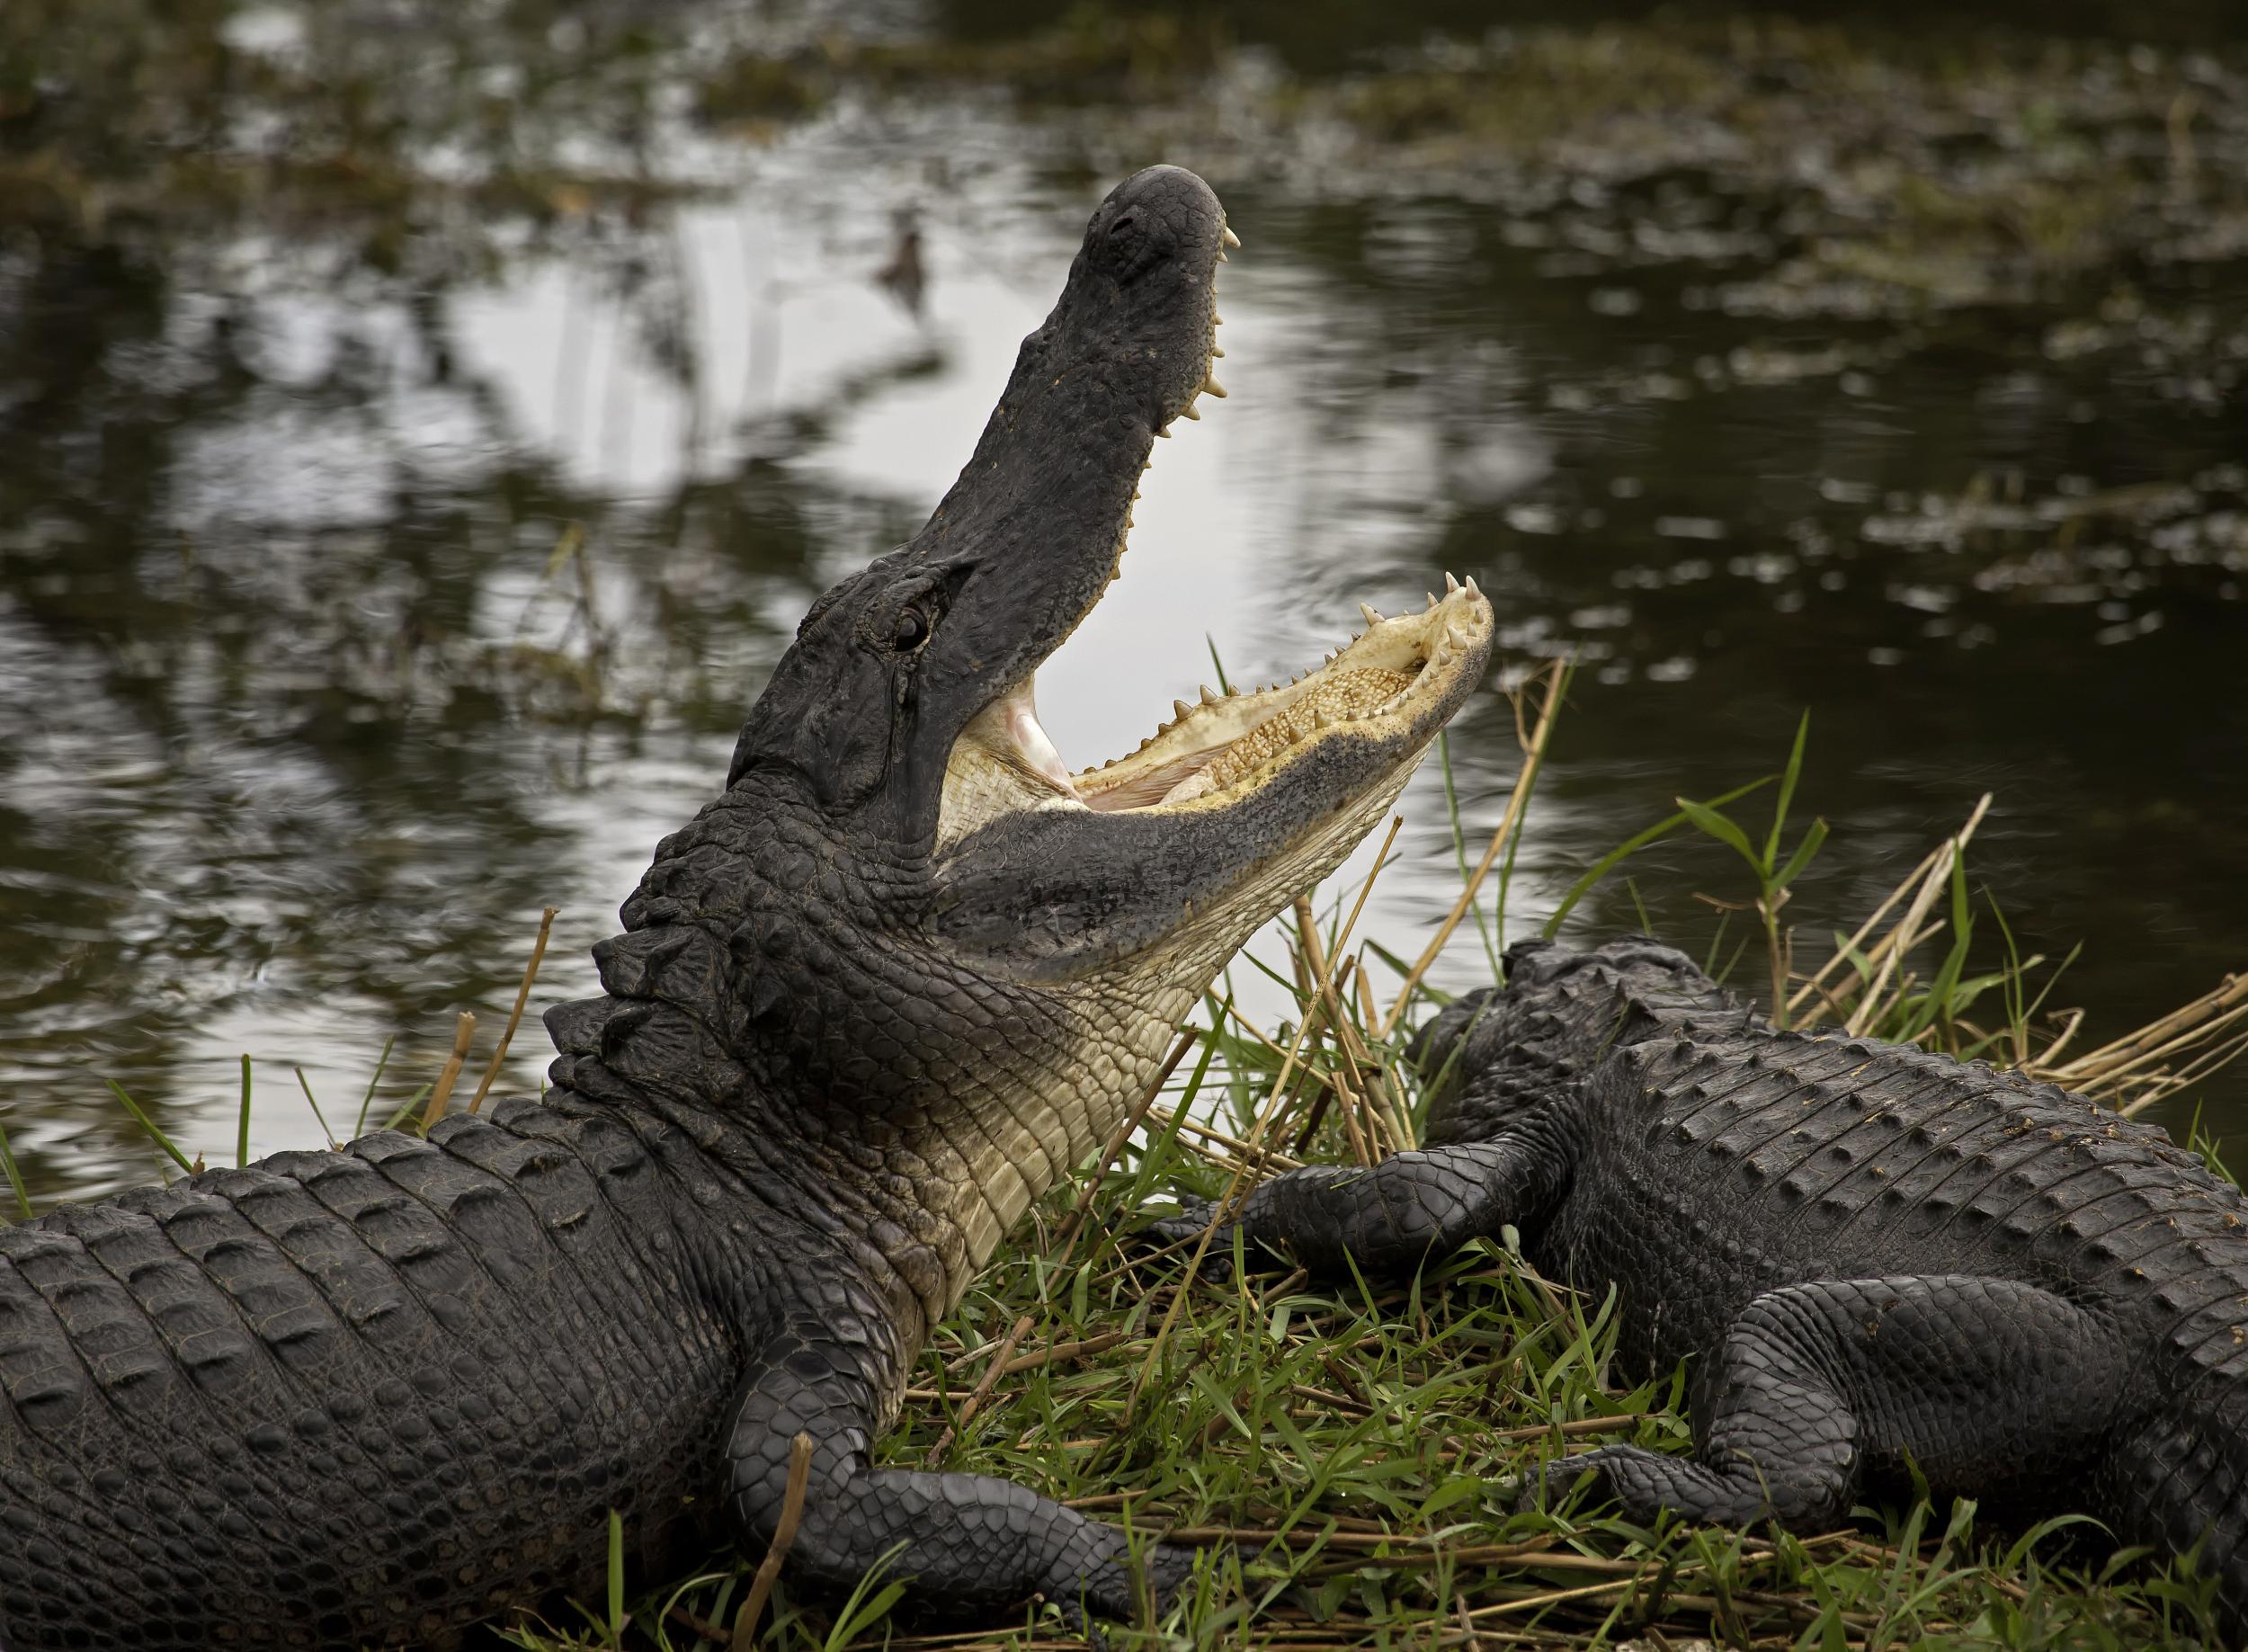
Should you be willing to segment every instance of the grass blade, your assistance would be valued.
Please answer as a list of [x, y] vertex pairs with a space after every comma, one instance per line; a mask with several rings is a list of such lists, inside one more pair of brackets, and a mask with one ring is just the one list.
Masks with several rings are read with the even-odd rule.
[[407, 1119], [412, 1116], [434, 1086], [435, 1080], [424, 1084], [386, 1122], [383, 1128], [388, 1130], [397, 1130]]
[[4, 1128], [0, 1128], [0, 1166], [4, 1166], [6, 1177], [22, 1216], [26, 1221], [32, 1219], [33, 1211], [27, 1190]]
[[1800, 774], [1806, 745], [1809, 713], [1807, 708], [1801, 715], [1790, 755], [1782, 774], [1772, 822], [1764, 852], [1763, 865], [1769, 869], [1776, 860], [1784, 826]]
[[1776, 891], [1788, 889], [1807, 866], [1827, 837], [1830, 829], [1822, 817], [1815, 822], [1786, 864], [1773, 880], [1771, 888]]
[[104, 1079], [107, 1085], [147, 1135], [188, 1174], [194, 1174], [194, 1165], [168, 1137], [114, 1079]]
[[249, 1161], [250, 1125], [252, 1113], [253, 1082], [252, 1058], [245, 1051], [241, 1057], [241, 1081], [237, 1130], [237, 1167], [246, 1166]]
[[[1634, 853], [1688, 823], [1689, 817], [1682, 809], [1630, 837], [1601, 857], [1574, 882], [1543, 928], [1542, 935], [1552, 940], [1570, 912], [1614, 867]], [[1774, 777], [1766, 776], [1710, 799], [1709, 808], [1721, 808], [1771, 782]]]
[[294, 1069], [297, 1079], [332, 1150], [340, 1146], [331, 1129], [327, 1126], [323, 1113], [302, 1067], [299, 1067]]
[[387, 1040], [377, 1067], [367, 1088], [354, 1129], [354, 1139], [366, 1133], [367, 1121], [371, 1103], [395, 1045], [397, 1034], [393, 1033]]
[[1679, 797], [1676, 801], [1689, 821], [1705, 834], [1735, 848], [1747, 864], [1761, 876], [1766, 869], [1744, 832], [1739, 826], [1710, 805]]

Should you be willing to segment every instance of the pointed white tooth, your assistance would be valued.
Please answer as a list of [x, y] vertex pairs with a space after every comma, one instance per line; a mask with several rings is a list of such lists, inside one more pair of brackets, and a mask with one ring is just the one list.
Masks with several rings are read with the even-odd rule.
[[1222, 248], [1218, 254], [1217, 261], [1222, 263], [1229, 262], [1226, 252]]
[[1237, 236], [1228, 228], [1221, 228], [1221, 238], [1226, 246], [1237, 248], [1242, 245]]
[[1213, 326], [1223, 326], [1222, 317], [1218, 316], [1213, 309], [1212, 319]]
[[1057, 784], [1065, 792], [1075, 797], [1075, 791], [1069, 772], [1037, 719], [1033, 687], [1028, 684], [1001, 701], [998, 709], [1004, 729], [1023, 759], [1031, 768]]
[[1384, 616], [1369, 603], [1361, 603], [1360, 608], [1360, 614], [1369, 627], [1384, 623]]
[[1445, 575], [1446, 595], [1450, 595], [1459, 591], [1461, 587], [1458, 580], [1450, 572], [1447, 571]]
[[1186, 701], [1173, 698], [1174, 718], [1184, 719], [1193, 709]]
[[1199, 691], [1201, 702], [1206, 705], [1218, 703], [1220, 697], [1207, 684], [1201, 684]]
[[1213, 344], [1211, 350], [1211, 355], [1215, 358], [1223, 358], [1226, 353], [1222, 348]]
[[1474, 576], [1469, 576], [1465, 582], [1466, 590], [1473, 596], [1481, 597], [1482, 594]]
[[1193, 404], [1191, 400], [1182, 410], [1182, 417], [1199, 422], [1201, 416]]
[[1446, 642], [1452, 647], [1463, 647], [1467, 640], [1466, 634], [1455, 626], [1448, 625], [1446, 630]]
[[1216, 398], [1226, 399], [1228, 394], [1222, 385], [1212, 377], [1207, 377], [1201, 390]]
[[1171, 432], [1167, 424], [1155, 432], [1155, 435], [1164, 439], [1170, 439]]
[[1423, 593], [1427, 599], [1427, 611], [1433, 611], [1437, 604], [1437, 599], [1433, 593]]

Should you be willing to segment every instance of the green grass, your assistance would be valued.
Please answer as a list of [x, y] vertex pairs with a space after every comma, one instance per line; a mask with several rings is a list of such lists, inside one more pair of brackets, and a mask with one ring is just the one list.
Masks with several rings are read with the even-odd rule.
[[[1403, 958], [1356, 932], [1363, 889], [1298, 904], [1287, 957], [1245, 960], [1293, 996], [1293, 1019], [1260, 1029], [1213, 995], [1140, 1130], [1095, 1177], [1050, 1195], [920, 1355], [900, 1425], [878, 1447], [882, 1462], [1001, 1474], [1132, 1531], [1209, 1545], [1212, 1562], [1195, 1597], [1168, 1622], [1111, 1629], [1111, 1645], [1426, 1648], [1733, 1646], [1838, 1649], [1937, 1646], [2158, 1648], [2208, 1645], [2211, 1586], [2180, 1564], [2116, 1547], [2091, 1523], [2064, 1515], [2028, 1531], [1985, 1523], [1971, 1502], [1875, 1504], [1840, 1531], [1787, 1534], [1633, 1526], [1586, 1507], [1516, 1511], [1519, 1479], [1557, 1452], [1609, 1441], [1685, 1450], [1682, 1372], [1628, 1384], [1613, 1371], [1613, 1307], [1539, 1277], [1508, 1242], [1476, 1244], [1401, 1285], [1249, 1271], [1214, 1284], [1191, 1243], [1153, 1251], [1130, 1238], [1142, 1211], [1180, 1188], [1215, 1198], [1297, 1161], [1368, 1159], [1418, 1134], [1421, 1083], [1400, 1058], [1408, 1031], [1438, 1002]], [[1980, 811], [1809, 975], [1793, 969], [1798, 937], [1775, 918], [1823, 830], [1783, 855], [1783, 825], [1802, 765], [1799, 737], [1768, 822], [1751, 829], [1723, 814], [1754, 785], [1686, 808], [1593, 862], [1556, 920], [1636, 847], [1689, 826], [1735, 847], [1763, 943], [1741, 989], [1786, 995], [1798, 1016], [2057, 1073], [2127, 1105], [2168, 1093], [2238, 1050], [2248, 987], [2213, 993], [2169, 1027], [2064, 1061], [2041, 1015], [2040, 960], [2021, 958], [2001, 915], [1978, 923], [1964, 853]], [[515, 1624], [508, 1637], [524, 1648], [1013, 1647], [1074, 1642], [1051, 1612], [939, 1636], [897, 1615], [909, 1591], [875, 1576], [839, 1606], [799, 1600], [782, 1582], [735, 1637], [760, 1556], [714, 1555], [708, 1572], [682, 1581], [629, 1576], [622, 1523], [614, 1522], [606, 1599], [579, 1603], [571, 1621]], [[1538, 764], [1531, 761], [1482, 864], [1495, 873], [1452, 915], [1494, 936]], [[1551, 716], [1523, 739], [1542, 754]]]
[[[1383, 1005], [1411, 966], [1348, 925], [1359, 890], [1298, 908], [1317, 944], [1245, 962], [1295, 995], [1293, 1024], [1253, 1028], [1224, 1000], [1206, 999], [1193, 1058], [1181, 1061], [1144, 1130], [1093, 1185], [1057, 1189], [931, 1341], [881, 1461], [1001, 1474], [1138, 1533], [1209, 1544], [1213, 1563], [1200, 1593], [1173, 1621], [1111, 1630], [1112, 1645], [1433, 1648], [1641, 1646], [2157, 1648], [2208, 1645], [2210, 1585], [2181, 1565], [2116, 1546], [2086, 1520], [2064, 1515], [2028, 1531], [1985, 1523], [1970, 1502], [1878, 1504], [1834, 1532], [1756, 1535], [1686, 1527], [1639, 1528], [1583, 1508], [1516, 1512], [1518, 1478], [1558, 1451], [1615, 1440], [1685, 1450], [1682, 1373], [1631, 1386], [1614, 1375], [1611, 1308], [1540, 1278], [1509, 1247], [1478, 1243], [1402, 1285], [1255, 1272], [1214, 1285], [1191, 1268], [1192, 1246], [1152, 1253], [1129, 1238], [1141, 1211], [1179, 1188], [1210, 1197], [1292, 1161], [1362, 1158], [1385, 1139], [1398, 1103], [1416, 1130], [1420, 1087], [1400, 1049], [1434, 994], [1382, 1038]], [[2038, 960], [2020, 958], [2001, 919], [1975, 923], [1963, 847], [1938, 849], [1899, 888], [1893, 926], [1834, 936], [1838, 960], [1811, 994], [1788, 974], [1798, 1021], [1851, 1022], [1875, 1032], [2034, 1067], [2051, 1037], [2039, 1020]], [[871, 1584], [840, 1614], [778, 1591], [754, 1642], [761, 1647], [1028, 1647], [1071, 1640], [1052, 1614], [939, 1635], [893, 1615]], [[1782, 853], [1782, 828], [1802, 762], [1800, 742], [1787, 762], [1773, 817], [1752, 830], [1721, 813], [1754, 786], [1681, 812], [1628, 846], [1691, 826], [1740, 851], [1760, 933], [1753, 989], [1768, 995], [1772, 959], [1788, 969], [1797, 938], [1771, 921], [1809, 853]], [[638, 1600], [627, 1643], [681, 1649], [726, 1643], [755, 1556]], [[1461, 916], [1486, 928], [1505, 895], [1512, 843], [1495, 857], [1497, 876]], [[603, 1636], [520, 1629], [513, 1638], [534, 1652], [614, 1644]], [[2113, 1060], [2092, 1076], [2126, 1101], [2161, 1088], [2149, 1068], [2113, 1075]], [[1986, 968], [1968, 963], [1994, 930], [2003, 945]], [[1599, 860], [1569, 904], [1625, 857]], [[2194, 1022], [2222, 1044], [2225, 1009]]]

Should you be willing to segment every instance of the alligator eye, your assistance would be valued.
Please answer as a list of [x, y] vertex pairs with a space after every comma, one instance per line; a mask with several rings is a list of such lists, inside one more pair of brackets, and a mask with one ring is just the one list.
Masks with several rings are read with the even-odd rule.
[[894, 646], [899, 652], [909, 652], [918, 648], [928, 639], [930, 630], [926, 620], [918, 611], [909, 607], [900, 612], [894, 637]]

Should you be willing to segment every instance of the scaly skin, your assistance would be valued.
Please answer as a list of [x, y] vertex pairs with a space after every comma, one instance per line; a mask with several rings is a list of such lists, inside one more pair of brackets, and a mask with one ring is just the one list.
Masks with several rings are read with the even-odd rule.
[[1593, 1294], [1619, 1291], [1621, 1358], [1642, 1373], [1694, 1356], [1691, 1459], [1616, 1445], [1548, 1463], [1543, 1484], [1556, 1495], [1583, 1481], [1644, 1523], [1664, 1511], [1733, 1526], [1769, 1519], [1809, 1531], [1842, 1521], [1867, 1485], [1904, 1488], [1914, 1465], [1935, 1490], [1974, 1496], [2019, 1514], [2092, 1513], [2125, 1542], [2200, 1553], [2234, 1635], [2248, 1625], [2248, 1200], [2159, 1130], [2009, 1072], [1856, 1037], [1780, 1032], [1732, 1003], [1681, 953], [1638, 939], [1578, 954], [1537, 942], [1510, 951], [1508, 987], [1455, 1004], [1425, 1030], [1418, 1055], [1441, 1079], [1423, 1147], [1364, 1171], [1309, 1167], [1265, 1183], [1244, 1206], [1247, 1234], [1316, 1266], [1410, 1271], [1429, 1253], [1513, 1224], [1535, 1265]]
[[920, 535], [820, 598], [749, 718], [721, 796], [661, 844], [613, 939], [594, 949], [604, 996], [551, 1010], [552, 1091], [410, 1136], [381, 1131], [334, 1153], [289, 1153], [0, 1230], [0, 1649], [450, 1646], [477, 1621], [563, 1594], [599, 1598], [614, 1510], [646, 1583], [725, 1531], [758, 1555], [777, 1531], [793, 1441], [812, 1441], [810, 1487], [787, 1565], [796, 1585], [842, 1591], [885, 1563], [919, 1610], [977, 1617], [1043, 1594], [1073, 1620], [1137, 1615], [1138, 1568], [1160, 1612], [1191, 1574], [1192, 1551], [1147, 1544], [1136, 1569], [1127, 1535], [1002, 1479], [875, 1467], [917, 1352], [1027, 1206], [1094, 1148], [1153, 1077], [1176, 1023], [1236, 946], [1365, 835], [1481, 673], [1494, 628], [1472, 586], [1354, 641], [1345, 670], [1396, 675], [1396, 696], [1357, 699], [1202, 787], [1187, 784], [1325, 683], [1210, 699], [1095, 778], [1068, 776], [1032, 718], [1032, 673], [1082, 620], [1113, 576], [1152, 440], [1209, 388], [1215, 268], [1228, 237], [1216, 197], [1191, 174], [1155, 167], [1120, 184], [1094, 214], [1054, 313], [1031, 336], [967, 468]]

